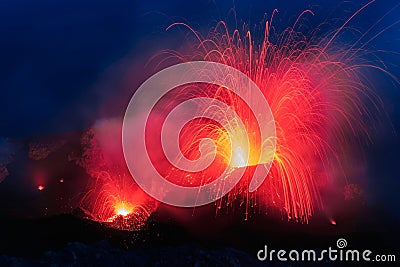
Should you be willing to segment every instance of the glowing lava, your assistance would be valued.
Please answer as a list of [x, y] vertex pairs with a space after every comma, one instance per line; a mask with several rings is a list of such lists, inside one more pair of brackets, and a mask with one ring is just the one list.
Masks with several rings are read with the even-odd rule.
[[133, 206], [128, 203], [124, 201], [122, 201], [115, 205], [115, 211], [116, 215], [126, 216], [131, 213], [132, 213], [133, 209]]
[[[306, 223], [316, 210], [325, 209], [320, 190], [331, 183], [327, 183], [345, 177], [348, 171], [343, 164], [352, 145], [368, 138], [368, 128], [365, 121], [374, 121], [379, 99], [368, 87], [361, 70], [356, 45], [334, 47], [333, 41], [352, 17], [332, 35], [317, 38], [295, 30], [296, 25], [304, 14], [313, 13], [306, 9], [293, 25], [277, 35], [271, 27], [272, 19], [266, 23], [262, 33], [255, 38], [249, 29], [242, 32], [237, 29], [230, 31], [225, 22], [221, 21], [205, 39], [184, 23], [176, 23], [171, 26], [183, 25], [192, 31], [197, 39], [184, 54], [168, 50], [160, 55], [166, 55], [162, 62], [172, 59], [176, 63], [200, 60], [222, 63], [241, 71], [256, 83], [271, 108], [276, 128], [276, 151], [268, 151], [266, 158], [273, 158], [273, 164], [268, 175], [256, 192], [249, 193], [249, 174], [253, 171], [251, 167], [259, 163], [261, 144], [272, 140], [261, 140], [259, 125], [255, 124], [255, 116], [237, 95], [215, 85], [198, 84], [175, 89], [173, 94], [162, 99], [157, 104], [153, 117], [149, 116], [146, 143], [149, 155], [158, 172], [173, 183], [188, 186], [197, 186], [209, 183], [227, 168], [247, 168], [244, 177], [230, 193], [216, 203], [218, 210], [224, 207], [231, 209], [238, 207], [245, 209], [246, 219], [249, 211], [264, 212], [270, 207], [278, 208], [285, 217]], [[122, 150], [106, 159], [107, 152], [99, 144], [94, 132], [89, 131], [82, 137], [85, 150], [80, 163], [94, 179], [83, 199], [82, 205], [92, 212], [97, 220], [111, 223], [121, 229], [143, 225], [150, 213], [157, 208], [157, 204], [141, 191], [130, 176], [125, 166]], [[191, 161], [201, 157], [200, 142], [207, 137], [213, 141], [216, 153], [215, 159], [206, 171], [196, 173], [177, 169], [169, 163], [162, 150], [161, 139], [162, 121], [177, 103], [200, 97], [216, 99], [223, 102], [241, 118], [246, 131], [239, 130], [237, 121], [227, 119], [226, 129], [211, 119], [194, 119], [186, 124], [179, 134], [179, 144], [183, 155]], [[109, 147], [109, 142], [115, 139], [120, 147], [122, 140], [108, 137], [103, 140], [104, 147]], [[233, 132], [233, 142], [227, 132]], [[114, 163], [115, 154], [121, 158]], [[109, 133], [108, 127], [102, 132]], [[332, 226], [337, 223], [332, 219]], [[211, 109], [216, 107], [206, 106]]]
[[[107, 127], [105, 128], [89, 129], [82, 135], [82, 144], [85, 149], [83, 156], [79, 159], [78, 164], [85, 168], [86, 172], [92, 177], [89, 180], [88, 189], [81, 201], [80, 206], [85, 212], [88, 218], [106, 224], [107, 226], [123, 230], [138, 230], [145, 225], [147, 219], [150, 215], [157, 207], [157, 203], [141, 191], [128, 174], [123, 164], [122, 151], [120, 155], [118, 150], [106, 150], [114, 143], [116, 148], [120, 145], [118, 137], [120, 133], [116, 127]], [[105, 138], [101, 138], [104, 133], [109, 133], [116, 129], [115, 136]], [[121, 159], [116, 156], [111, 157], [107, 157], [111, 152], [121, 156]]]
[[232, 152], [233, 156], [232, 154], [233, 161], [232, 159], [231, 166], [234, 167], [243, 167], [247, 166], [247, 161], [244, 155], [243, 154], [242, 148], [240, 146], [235, 148], [234, 148]]
[[[266, 23], [262, 38], [255, 38], [249, 30], [242, 33], [237, 29], [230, 31], [226, 23], [221, 20], [207, 38], [203, 38], [185, 23], [176, 23], [171, 26], [183, 25], [193, 32], [198, 42], [185, 54], [174, 51], [166, 51], [167, 59], [173, 58], [180, 62], [188, 62], [200, 59], [229, 65], [243, 72], [255, 82], [262, 92], [272, 111], [276, 128], [276, 151], [271, 151], [273, 164], [267, 178], [254, 194], [248, 192], [249, 180], [244, 177], [229, 195], [217, 203], [219, 208], [224, 206], [231, 207], [236, 200], [241, 207], [245, 202], [246, 216], [252, 207], [259, 211], [261, 207], [276, 207], [290, 219], [306, 222], [315, 211], [324, 209], [320, 191], [331, 181], [346, 177], [347, 169], [343, 168], [346, 154], [352, 144], [361, 143], [369, 137], [366, 121], [375, 121], [379, 99], [368, 87], [359, 68], [358, 50], [334, 47], [333, 40], [344, 28], [347, 22], [330, 37], [317, 39], [294, 30], [295, 26], [287, 29], [280, 34], [271, 31], [272, 18]], [[168, 106], [193, 97], [207, 97], [222, 101], [240, 117], [245, 127], [245, 132], [238, 130], [237, 121], [233, 120], [226, 123], [228, 130], [211, 120], [195, 120], [184, 127], [181, 132], [180, 146], [186, 157], [193, 160], [199, 157], [199, 144], [203, 138], [210, 138], [216, 147], [217, 157], [209, 169], [198, 174], [181, 172], [172, 167], [166, 175], [172, 182], [189, 186], [209, 183], [227, 165], [234, 168], [247, 167], [249, 174], [252, 170], [248, 167], [259, 163], [261, 144], [270, 140], [259, 140], [259, 126], [254, 123], [254, 116], [239, 97], [223, 88], [205, 84], [198, 84], [176, 90], [173, 100], [166, 101], [164, 113], [172, 109]], [[235, 143], [244, 145], [233, 147], [227, 132], [234, 133], [233, 138]], [[154, 143], [148, 147], [155, 151], [160, 151], [160, 144]], [[297, 19], [296, 24], [304, 14], [313, 13], [307, 10]], [[153, 131], [158, 131], [158, 127], [153, 127]], [[350, 150], [358, 150], [353, 145]], [[247, 146], [243, 140], [250, 141]]]

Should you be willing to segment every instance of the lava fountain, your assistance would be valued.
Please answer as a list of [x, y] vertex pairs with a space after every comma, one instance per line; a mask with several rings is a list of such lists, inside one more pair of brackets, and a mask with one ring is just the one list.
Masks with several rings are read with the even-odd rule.
[[[146, 145], [149, 156], [158, 173], [174, 184], [190, 187], [206, 185], [216, 180], [226, 169], [243, 171], [242, 179], [227, 195], [216, 202], [217, 210], [245, 207], [246, 219], [250, 212], [264, 212], [270, 207], [278, 208], [286, 218], [306, 223], [316, 210], [324, 210], [324, 204], [320, 191], [331, 181], [345, 177], [349, 170], [343, 167], [348, 149], [356, 149], [353, 143], [361, 143], [369, 138], [367, 122], [375, 119], [380, 102], [363, 77], [360, 67], [369, 65], [358, 56], [361, 50], [356, 49], [356, 44], [348, 46], [334, 46], [333, 41], [353, 17], [333, 33], [321, 38], [296, 31], [296, 27], [303, 15], [313, 12], [307, 10], [302, 13], [293, 26], [278, 34], [273, 31], [272, 18], [265, 23], [265, 28], [260, 35], [254, 35], [249, 29], [242, 32], [237, 29], [230, 31], [226, 23], [221, 20], [205, 39], [185, 23], [174, 23], [168, 29], [183, 25], [197, 37], [195, 42], [190, 41], [184, 52], [166, 50], [157, 54], [152, 60], [169, 65], [171, 60], [180, 63], [196, 61], [205, 61], [219, 63], [232, 67], [248, 76], [260, 89], [271, 110], [276, 131], [276, 145], [269, 156], [273, 159], [270, 171], [259, 188], [254, 193], [248, 190], [252, 175], [259, 162], [262, 144], [266, 141], [260, 138], [260, 125], [251, 109], [242, 98], [223, 87], [214, 84], [198, 83], [177, 87], [158, 101], [148, 119], [146, 131]], [[146, 218], [158, 205], [134, 183], [123, 163], [122, 151], [118, 150], [119, 168], [109, 167], [105, 171], [103, 159], [96, 159], [99, 154], [95, 146], [89, 145], [85, 151], [93, 160], [81, 162], [92, 176], [96, 177], [82, 203], [98, 220], [121, 225], [135, 217]], [[214, 155], [212, 162], [205, 170], [193, 172], [178, 168], [170, 163], [163, 151], [162, 136], [164, 122], [176, 106], [189, 99], [200, 99], [195, 108], [199, 111], [219, 114], [219, 118], [208, 116], [194, 118], [184, 124], [178, 134], [180, 157], [174, 160], [188, 160], [195, 161], [210, 152]], [[223, 107], [200, 101], [203, 97], [224, 103]], [[223, 116], [233, 110], [238, 117]], [[229, 172], [225, 179], [229, 179]]]
[[[276, 149], [273, 156], [272, 168], [260, 188], [255, 192], [248, 191], [251, 174], [254, 170], [252, 166], [258, 164], [260, 144], [265, 140], [260, 140], [258, 132], [260, 125], [254, 124], [254, 116], [241, 98], [222, 87], [206, 84], [198, 84], [176, 89], [173, 95], [160, 102], [162, 112], [167, 113], [171, 111], [170, 106], [190, 98], [206, 97], [222, 101], [240, 117], [245, 127], [245, 132], [239, 130], [237, 119], [230, 121], [226, 124], [229, 129], [210, 119], [195, 119], [186, 124], [180, 132], [180, 147], [185, 157], [196, 160], [201, 154], [200, 142], [204, 138], [211, 138], [216, 146], [216, 167], [211, 168], [211, 172], [186, 173], [173, 167], [163, 166], [169, 170], [163, 174], [174, 182], [189, 186], [206, 184], [210, 182], [226, 167], [246, 169], [243, 178], [231, 192], [217, 203], [218, 208], [244, 206], [246, 215], [251, 211], [262, 211], [269, 207], [276, 207], [289, 219], [306, 222], [315, 211], [325, 209], [320, 190], [333, 180], [342, 179], [351, 171], [344, 168], [347, 151], [360, 149], [358, 145], [369, 140], [368, 122], [374, 121], [379, 113], [380, 100], [369, 87], [362, 74], [361, 67], [377, 67], [364, 62], [359, 56], [361, 50], [354, 49], [355, 44], [346, 48], [332, 45], [334, 40], [354, 15], [341, 27], [331, 35], [324, 38], [310, 37], [294, 30], [302, 15], [313, 12], [307, 10], [302, 13], [293, 27], [288, 28], [280, 34], [272, 34], [272, 19], [266, 22], [262, 38], [255, 38], [249, 29], [242, 34], [238, 29], [230, 31], [226, 23], [221, 20], [206, 39], [184, 23], [175, 23], [167, 29], [183, 25], [196, 36], [197, 44], [183, 52], [166, 50], [160, 53], [157, 58], [162, 57], [161, 62], [173, 60], [180, 62], [188, 62], [199, 60], [221, 63], [239, 70], [248, 76], [261, 90], [271, 109], [276, 129]], [[155, 154], [160, 152], [161, 144], [155, 141], [149, 146]], [[232, 146], [232, 137], [236, 144], [249, 142], [248, 146], [244, 145]], [[152, 131], [157, 132], [161, 130], [154, 122]], [[150, 139], [156, 140], [161, 137], [155, 133]], [[246, 157], [245, 149], [250, 149], [250, 155]], [[230, 139], [227, 132], [234, 133]], [[206, 109], [199, 104], [199, 110]]]

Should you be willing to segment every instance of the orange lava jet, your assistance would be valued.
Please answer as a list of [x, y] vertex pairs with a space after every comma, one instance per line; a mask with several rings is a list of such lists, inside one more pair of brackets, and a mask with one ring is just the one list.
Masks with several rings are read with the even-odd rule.
[[129, 205], [131, 204], [124, 201], [121, 202], [116, 204], [115, 207], [115, 214], [117, 215], [126, 216], [131, 213], [132, 213], [133, 209], [133, 206]]
[[[348, 148], [355, 143], [362, 143], [363, 138], [368, 139], [368, 128], [365, 121], [373, 121], [378, 113], [379, 99], [368, 87], [360, 70], [359, 51], [353, 47], [333, 47], [333, 40], [344, 28], [348, 21], [331, 36], [324, 38], [316, 38], [296, 31], [295, 27], [301, 16], [312, 12], [308, 10], [303, 12], [293, 27], [288, 28], [280, 34], [276, 34], [272, 27], [272, 19], [266, 23], [261, 38], [255, 38], [249, 29], [243, 32], [236, 29], [230, 31], [226, 23], [220, 22], [206, 39], [183, 23], [176, 23], [171, 26], [183, 25], [193, 32], [198, 41], [185, 54], [170, 50], [160, 53], [164, 62], [171, 59], [178, 63], [200, 60], [222, 63], [241, 71], [253, 80], [261, 90], [272, 111], [276, 128], [276, 149], [271, 156], [273, 160], [272, 168], [260, 188], [255, 192], [249, 193], [247, 176], [253, 171], [252, 166], [258, 163], [260, 142], [258, 125], [254, 125], [254, 116], [239, 97], [218, 86], [199, 84], [174, 89], [174, 94], [161, 99], [156, 108], [163, 116], [181, 101], [197, 97], [209, 97], [223, 102], [241, 117], [247, 133], [238, 132], [233, 136], [239, 140], [249, 140], [248, 148], [244, 145], [232, 146], [225, 129], [212, 120], [197, 118], [189, 122], [180, 131], [179, 144], [183, 155], [192, 161], [200, 157], [200, 141], [207, 137], [214, 142], [216, 153], [214, 161], [206, 171], [195, 173], [177, 169], [169, 164], [163, 154], [160, 135], [162, 123], [159, 117], [154, 116], [146, 143], [149, 154], [159, 173], [173, 183], [188, 186], [196, 186], [209, 183], [228, 166], [232, 168], [246, 168], [247, 173], [235, 188], [217, 203], [218, 208], [232, 209], [245, 206], [246, 219], [250, 211], [265, 212], [268, 207], [278, 208], [284, 217], [306, 223], [316, 210], [325, 209], [320, 190], [330, 181], [345, 178], [348, 170], [343, 167]], [[131, 225], [141, 225], [158, 205], [135, 185], [124, 163], [123, 152], [118, 150], [118, 160], [107, 159], [106, 142], [117, 140], [119, 147], [121, 143], [119, 131], [114, 137], [106, 137], [102, 148], [98, 143], [102, 136], [90, 129], [82, 138], [85, 151], [80, 163], [94, 179], [89, 190], [83, 198], [82, 205], [92, 212], [99, 221], [108, 222], [119, 228], [137, 229]], [[234, 133], [236, 122], [232, 121], [228, 125]], [[250, 149], [249, 157], [245, 156], [245, 149]], [[96, 131], [108, 134], [110, 129]]]

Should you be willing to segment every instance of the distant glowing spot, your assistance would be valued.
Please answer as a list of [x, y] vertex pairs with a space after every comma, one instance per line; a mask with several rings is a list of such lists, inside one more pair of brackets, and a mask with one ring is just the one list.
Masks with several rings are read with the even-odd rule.
[[335, 220], [332, 218], [330, 221], [331, 225], [336, 225], [337, 224]]
[[115, 205], [115, 211], [116, 215], [126, 216], [133, 212], [133, 206], [128, 203], [124, 201], [121, 202]]
[[39, 191], [41, 191], [45, 189], [46, 188], [42, 185], [38, 185], [38, 187], [37, 187]]
[[64, 182], [64, 179], [60, 179], [59, 182], [62, 183]]

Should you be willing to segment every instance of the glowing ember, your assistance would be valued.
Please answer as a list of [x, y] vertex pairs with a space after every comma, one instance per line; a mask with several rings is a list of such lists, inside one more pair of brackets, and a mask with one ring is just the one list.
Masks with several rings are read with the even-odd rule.
[[[260, 38], [255, 38], [249, 30], [241, 33], [237, 28], [230, 32], [225, 22], [220, 22], [205, 40], [184, 23], [176, 23], [171, 26], [183, 25], [191, 29], [200, 43], [193, 43], [193, 48], [185, 55], [172, 51], [165, 51], [167, 60], [172, 58], [182, 62], [201, 60], [223, 63], [243, 72], [257, 84], [272, 110], [276, 132], [276, 151], [267, 151], [266, 158], [274, 159], [272, 168], [261, 186], [255, 192], [249, 193], [249, 179], [245, 179], [253, 170], [251, 166], [259, 164], [262, 144], [272, 140], [261, 140], [259, 125], [255, 124], [256, 117], [237, 95], [223, 88], [212, 85], [198, 84], [175, 89], [173, 94], [160, 100], [149, 117], [146, 132], [146, 145], [151, 159], [158, 172], [173, 183], [188, 186], [198, 186], [208, 183], [219, 176], [226, 168], [247, 168], [244, 177], [231, 192], [217, 203], [218, 209], [222, 207], [245, 207], [246, 217], [252, 207], [258, 211], [271, 206], [279, 209], [290, 219], [306, 223], [315, 211], [324, 207], [320, 191], [332, 181], [346, 176], [347, 170], [342, 163], [352, 142], [351, 136], [358, 138], [369, 137], [365, 121], [373, 121], [375, 111], [366, 107], [379, 107], [377, 97], [368, 88], [360, 71], [356, 43], [349, 47], [333, 47], [333, 40], [345, 27], [349, 20], [332, 35], [318, 39], [295, 31], [296, 25], [303, 15], [313, 12], [307, 10], [302, 13], [293, 26], [278, 34], [271, 30], [272, 19], [266, 23]], [[120, 150], [121, 140], [110, 135], [108, 128], [96, 132], [91, 129], [83, 136], [82, 141], [85, 150], [80, 163], [94, 179], [82, 201], [82, 206], [91, 211], [97, 219], [120, 229], [136, 229], [144, 224], [150, 213], [157, 208], [157, 204], [141, 191], [127, 172], [122, 151], [104, 151], [115, 140]], [[210, 139], [216, 154], [214, 161], [204, 172], [189, 172], [175, 168], [163, 154], [161, 140], [162, 122], [178, 103], [194, 98], [212, 98], [224, 103], [240, 117], [246, 130], [240, 130], [237, 121], [227, 119], [226, 129], [211, 119], [196, 118], [184, 125], [179, 134], [179, 144], [183, 156], [190, 160], [197, 160], [201, 155], [200, 142], [206, 138]], [[106, 136], [103, 147], [98, 143], [102, 135]], [[206, 106], [209, 112], [217, 107]], [[233, 142], [227, 132], [233, 133]], [[337, 225], [332, 218], [331, 225]], [[119, 131], [115, 136], [123, 135]]]
[[44, 185], [38, 185], [37, 189], [40, 191], [41, 191], [45, 189]]
[[115, 144], [117, 148], [121, 142], [118, 138], [120, 132], [116, 130], [115, 137], [103, 139], [100, 137], [105, 133], [109, 134], [118, 127], [106, 127], [104, 128], [90, 129], [85, 132], [82, 138], [82, 144], [85, 149], [81, 159], [77, 163], [85, 168], [88, 174], [92, 177], [89, 181], [88, 190], [81, 200], [80, 208], [89, 214], [90, 219], [106, 224], [107, 226], [123, 230], [137, 230], [143, 227], [150, 214], [157, 207], [157, 203], [139, 189], [122, 165], [124, 161], [122, 154], [116, 154], [122, 157], [107, 157], [108, 153], [116, 153], [112, 151], [103, 148], [104, 142], [108, 148]]
[[123, 202], [118, 203], [115, 208], [116, 208], [115, 212], [116, 214], [107, 220], [106, 225], [122, 230], [128, 230], [133, 231], [140, 230], [145, 224], [150, 214], [145, 206], [139, 205], [132, 205], [126, 202], [122, 201]]
[[133, 208], [130, 204], [123, 201], [119, 203], [115, 206], [115, 211], [116, 215], [119, 215], [126, 216], [131, 213], [132, 213], [133, 209]]
[[[368, 139], [368, 129], [362, 116], [373, 122], [375, 109], [371, 111], [366, 107], [377, 107], [376, 97], [366, 84], [358, 67], [357, 49], [341, 49], [333, 46], [333, 40], [346, 26], [340, 27], [332, 37], [316, 40], [290, 28], [276, 35], [270, 30], [272, 18], [266, 24], [261, 38], [254, 37], [249, 30], [242, 33], [237, 29], [230, 31], [226, 23], [221, 21], [210, 34], [207, 39], [202, 39], [200, 35], [184, 23], [176, 23], [171, 26], [182, 25], [191, 30], [198, 41], [187, 54], [167, 51], [167, 58], [173, 57], [179, 62], [188, 62], [200, 59], [229, 65], [243, 72], [255, 82], [262, 92], [272, 111], [276, 128], [276, 150], [273, 154], [273, 164], [267, 178], [255, 193], [248, 193], [249, 180], [244, 177], [226, 198], [220, 200], [218, 207], [229, 206], [237, 199], [239, 204], [245, 203], [246, 215], [251, 207], [263, 207], [274, 206], [280, 209], [290, 219], [306, 222], [315, 211], [325, 209], [319, 190], [330, 182], [346, 176], [348, 170], [342, 167], [345, 156], [351, 142], [347, 140], [351, 136]], [[220, 174], [223, 167], [244, 167], [258, 164], [261, 144], [269, 141], [259, 139], [259, 126], [254, 123], [256, 114], [252, 114], [247, 106], [238, 96], [222, 87], [206, 84], [196, 84], [176, 90], [172, 97], [166, 100], [160, 113], [170, 112], [172, 106], [192, 98], [211, 98], [223, 102], [240, 117], [245, 127], [245, 133], [238, 131], [237, 121], [231, 119], [226, 123], [228, 130], [211, 120], [194, 120], [186, 124], [180, 134], [180, 148], [187, 158], [193, 160], [200, 156], [199, 145], [202, 139], [209, 138], [215, 143], [217, 157], [206, 171], [188, 174], [172, 167], [167, 172], [166, 178], [177, 184], [192, 185], [207, 184]], [[160, 144], [155, 141], [148, 146], [153, 154], [160, 153], [153, 157], [155, 165], [161, 165], [162, 152]], [[148, 139], [156, 140], [160, 136], [152, 133], [161, 130], [152, 124]], [[233, 133], [234, 144], [245, 144], [233, 147], [227, 132]], [[247, 168], [247, 176], [252, 172], [251, 168]], [[313, 12], [306, 10], [299, 18], [303, 15]], [[200, 103], [198, 110], [204, 110]], [[212, 105], [206, 109], [214, 109]]]

